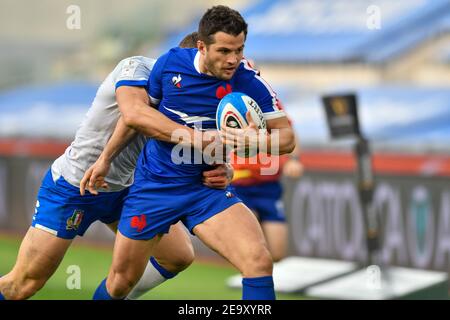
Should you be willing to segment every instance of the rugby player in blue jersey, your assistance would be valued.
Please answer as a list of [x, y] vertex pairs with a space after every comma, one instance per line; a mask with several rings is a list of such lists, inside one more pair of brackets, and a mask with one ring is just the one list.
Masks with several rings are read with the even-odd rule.
[[[135, 181], [125, 199], [114, 248], [113, 261], [107, 278], [101, 282], [94, 295], [94, 299], [120, 299], [126, 297], [144, 271], [148, 259], [163, 234], [169, 231], [170, 226], [181, 220], [189, 230], [203, 242], [231, 262], [243, 275], [243, 299], [275, 299], [272, 274], [273, 262], [257, 219], [253, 214], [233, 193], [233, 189], [218, 190], [207, 187], [202, 182], [202, 171], [209, 168], [209, 164], [184, 161], [189, 150], [185, 148], [179, 155], [183, 160], [176, 156], [179, 147], [165, 141], [178, 135], [167, 131], [163, 139], [150, 139], [139, 156], [135, 173]], [[197, 49], [186, 49], [174, 48], [159, 58], [152, 69], [149, 84], [149, 92], [152, 104], [158, 107], [159, 111], [177, 123], [192, 127], [197, 123], [205, 130], [216, 130], [215, 115], [217, 106], [222, 97], [231, 91], [242, 92], [252, 97], [259, 104], [267, 122], [268, 131], [261, 141], [250, 141], [268, 145], [271, 151], [272, 135], [278, 129], [277, 154], [291, 153], [295, 145], [293, 131], [283, 111], [277, 107], [277, 97], [268, 84], [251, 68], [243, 57], [243, 53], [247, 30], [247, 24], [238, 12], [225, 6], [216, 6], [206, 11], [199, 24]], [[246, 135], [257, 126], [251, 121], [251, 125], [243, 129], [223, 129], [224, 143], [240, 149], [248, 147], [249, 140], [244, 141], [244, 145], [236, 143], [237, 137]], [[129, 127], [139, 129], [139, 114], [145, 103], [136, 96], [134, 107], [122, 116]], [[104, 152], [111, 153], [101, 156], [110, 160], [115, 148], [122, 148], [124, 139], [112, 136]], [[154, 122], [150, 124], [153, 128], [162, 128], [162, 124]]]
[[[0, 299], [26, 299], [36, 293], [46, 282], [56, 270], [75, 236], [82, 236], [90, 225], [98, 219], [106, 224], [115, 232], [122, 208], [123, 199], [132, 183], [136, 160], [147, 139], [144, 135], [160, 138], [164, 130], [172, 130], [186, 127], [172, 121], [157, 111], [147, 105], [139, 119], [144, 124], [148, 122], [158, 122], [163, 129], [144, 128], [139, 135], [129, 130], [129, 143], [111, 163], [101, 182], [89, 186], [89, 193], [83, 194], [86, 183], [83, 179], [85, 172], [89, 176], [89, 167], [96, 161], [111, 135], [119, 131], [123, 123], [121, 116], [124, 109], [131, 108], [136, 94], [148, 102], [148, 95], [145, 87], [155, 60], [143, 57], [131, 57], [121, 61], [102, 83], [84, 120], [78, 129], [74, 140], [61, 157], [52, 164], [43, 181], [37, 199], [36, 211], [32, 223], [22, 242], [15, 265], [9, 273], [0, 278]], [[143, 276], [127, 298], [136, 299], [149, 290], [182, 271], [193, 261], [194, 253], [190, 239], [182, 225], [179, 223], [172, 226], [169, 233], [163, 237], [153, 252], [153, 256], [146, 264]], [[223, 188], [227, 185], [230, 172], [222, 166], [204, 173], [204, 183], [210, 187]]]

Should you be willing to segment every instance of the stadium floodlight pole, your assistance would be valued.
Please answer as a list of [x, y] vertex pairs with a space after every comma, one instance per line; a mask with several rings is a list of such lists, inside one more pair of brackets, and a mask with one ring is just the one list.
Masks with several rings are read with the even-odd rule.
[[358, 185], [359, 195], [362, 207], [363, 219], [366, 231], [367, 260], [366, 262], [367, 266], [371, 266], [377, 262], [376, 256], [380, 248], [379, 237], [379, 227], [378, 218], [374, 209], [372, 201], [375, 182], [373, 173], [372, 162], [368, 139], [359, 134], [355, 147], [355, 152], [357, 160], [358, 171], [357, 175], [358, 179]]

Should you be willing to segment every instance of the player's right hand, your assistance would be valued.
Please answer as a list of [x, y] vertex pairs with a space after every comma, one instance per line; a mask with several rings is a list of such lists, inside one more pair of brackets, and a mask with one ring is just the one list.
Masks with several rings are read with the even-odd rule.
[[235, 149], [238, 154], [245, 154], [249, 150], [253, 150], [255, 151], [259, 149], [261, 143], [265, 141], [259, 141], [263, 136], [267, 141], [267, 135], [262, 136], [259, 134], [260, 130], [253, 119], [249, 110], [246, 114], [246, 118], [249, 125], [243, 128], [233, 128], [225, 126], [222, 126], [220, 132], [221, 138], [223, 143], [228, 146]]
[[97, 189], [102, 188], [107, 188], [109, 187], [105, 179], [109, 171], [110, 167], [110, 163], [101, 159], [98, 159], [85, 173], [80, 183], [80, 193], [82, 196], [85, 195], [85, 191], [86, 187], [90, 193], [94, 195], [98, 195]]
[[214, 169], [208, 170], [203, 172], [203, 184], [208, 187], [216, 189], [224, 189], [230, 184], [233, 177], [234, 172], [233, 167], [229, 164], [219, 164], [221, 165], [216, 165]]

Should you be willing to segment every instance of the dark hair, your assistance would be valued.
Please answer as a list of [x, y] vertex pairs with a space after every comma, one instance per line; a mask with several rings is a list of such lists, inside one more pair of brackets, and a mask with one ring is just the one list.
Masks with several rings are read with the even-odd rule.
[[183, 38], [179, 44], [179, 47], [184, 48], [196, 48], [197, 46], [197, 42], [199, 39], [198, 34], [199, 33], [195, 31], [187, 35]]
[[199, 39], [203, 41], [208, 45], [214, 42], [213, 35], [216, 33], [221, 31], [234, 36], [238, 36], [243, 31], [246, 38], [247, 32], [247, 28], [248, 26], [244, 19], [239, 12], [223, 5], [218, 5], [207, 10], [199, 22], [198, 33]]

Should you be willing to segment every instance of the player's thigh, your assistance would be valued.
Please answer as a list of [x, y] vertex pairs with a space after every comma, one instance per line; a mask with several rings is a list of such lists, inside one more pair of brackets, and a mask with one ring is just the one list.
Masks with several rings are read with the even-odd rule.
[[288, 238], [288, 230], [286, 222], [272, 221], [262, 221], [261, 224], [268, 246], [274, 260], [277, 261], [283, 258], [286, 254], [288, 241], [287, 236]]
[[191, 239], [186, 230], [181, 222], [178, 222], [170, 227], [169, 233], [163, 235], [159, 243], [155, 247], [153, 251], [153, 255], [157, 260], [158, 262], [164, 266], [170, 265], [179, 266], [189, 266], [194, 258], [194, 251]]
[[55, 272], [63, 258], [72, 241], [72, 240], [60, 238], [48, 232], [30, 226], [21, 244], [16, 262], [12, 272], [18, 276], [39, 280], [46, 280]]
[[119, 231], [117, 231], [113, 252], [113, 259], [110, 273], [117, 273], [126, 275], [132, 278], [136, 276], [140, 277], [146, 266], [149, 258], [155, 246], [160, 241], [160, 236], [157, 236], [149, 240], [137, 240], [131, 239], [125, 236]]
[[237, 203], [194, 227], [193, 232], [207, 245], [214, 250], [218, 252], [226, 258], [234, 265], [239, 268], [254, 253], [258, 254], [262, 251], [267, 250], [265, 239], [258, 221], [253, 213], [246, 206], [241, 203]]

